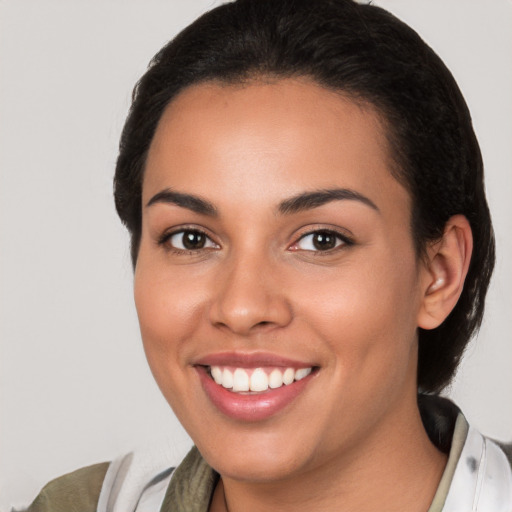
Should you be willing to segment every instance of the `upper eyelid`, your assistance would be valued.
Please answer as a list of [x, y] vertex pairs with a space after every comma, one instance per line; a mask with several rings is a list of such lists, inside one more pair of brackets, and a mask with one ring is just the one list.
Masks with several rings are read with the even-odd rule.
[[343, 240], [350, 243], [354, 243], [354, 236], [349, 230], [331, 226], [318, 226], [316, 227], [305, 227], [303, 231], [299, 229], [299, 234], [295, 236], [295, 241], [292, 243], [295, 243], [302, 238], [306, 236], [320, 232], [329, 232], [334, 234], [338, 236]]
[[[354, 246], [356, 243], [352, 234], [350, 236], [340, 228], [327, 227], [318, 227], [316, 228], [307, 230], [294, 238], [294, 241], [287, 246], [287, 251], [296, 252], [301, 252], [324, 256], [331, 255], [338, 252], [344, 248], [348, 248]], [[337, 238], [339, 243], [334, 247], [326, 250], [312, 249], [304, 249], [298, 246], [306, 237], [322, 232], [332, 233]]]
[[323, 232], [332, 233], [343, 238], [350, 238], [346, 234], [337, 230], [333, 229], [330, 229], [321, 228], [317, 229], [314, 229], [310, 231], [308, 231], [300, 235], [299, 238], [313, 234], [319, 233]]
[[158, 238], [158, 243], [164, 243], [168, 240], [173, 236], [182, 232], [192, 231], [198, 232], [204, 235], [213, 242], [218, 245], [219, 244], [206, 229], [198, 226], [178, 226], [174, 228], [169, 228], [165, 230]]
[[[328, 232], [332, 233], [341, 239], [345, 244], [350, 245], [354, 243], [354, 235], [349, 230], [338, 227], [322, 225], [314, 226], [309, 225], [297, 230], [295, 235], [293, 235], [292, 242], [288, 244], [288, 247], [295, 244], [300, 240], [307, 236], [320, 232]], [[179, 233], [187, 231], [194, 231], [202, 233], [214, 243], [219, 246], [222, 244], [213, 236], [209, 230], [201, 226], [193, 225], [183, 225], [167, 229], [157, 238], [157, 243], [162, 244], [169, 240], [169, 238]]]

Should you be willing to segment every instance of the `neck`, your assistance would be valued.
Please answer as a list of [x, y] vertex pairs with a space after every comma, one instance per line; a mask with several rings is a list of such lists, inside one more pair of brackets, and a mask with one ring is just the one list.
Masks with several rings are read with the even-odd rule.
[[405, 407], [406, 415], [400, 412], [377, 426], [369, 437], [322, 465], [278, 481], [268, 482], [250, 482], [221, 477], [213, 497], [210, 512], [256, 512], [272, 510], [289, 511], [315, 510], [320, 511], [377, 511], [402, 510], [424, 512], [431, 503], [446, 464], [446, 457], [430, 441], [421, 421], [415, 395], [413, 407]]

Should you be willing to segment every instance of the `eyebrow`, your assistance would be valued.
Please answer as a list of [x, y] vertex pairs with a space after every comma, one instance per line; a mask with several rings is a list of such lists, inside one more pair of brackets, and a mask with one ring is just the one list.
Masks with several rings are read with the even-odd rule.
[[[306, 192], [282, 201], [278, 207], [278, 212], [283, 215], [288, 215], [316, 208], [333, 201], [344, 200], [353, 200], [358, 201], [368, 206], [378, 212], [381, 212], [374, 202], [365, 196], [353, 190], [344, 188], [337, 188]], [[158, 203], [173, 204], [200, 214], [214, 217], [218, 217], [218, 210], [213, 204], [206, 200], [197, 196], [190, 194], [177, 192], [170, 189], [166, 189], [157, 193], [146, 203], [146, 208]]]
[[303, 193], [281, 202], [278, 209], [279, 213], [286, 215], [296, 213], [307, 210], [316, 208], [333, 201], [344, 200], [354, 200], [362, 203], [378, 212], [381, 212], [375, 203], [365, 196], [353, 190], [344, 188], [338, 188], [334, 189], [327, 189]]
[[176, 192], [170, 189], [166, 189], [159, 192], [150, 199], [146, 205], [146, 208], [158, 203], [173, 204], [200, 214], [214, 217], [218, 216], [218, 212], [214, 205], [208, 201], [197, 196], [189, 194]]

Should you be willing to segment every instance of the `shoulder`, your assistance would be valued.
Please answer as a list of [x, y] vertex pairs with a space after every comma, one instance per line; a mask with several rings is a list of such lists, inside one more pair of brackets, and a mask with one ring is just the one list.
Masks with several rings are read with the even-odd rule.
[[109, 466], [109, 462], [106, 462], [82, 468], [78, 470], [60, 477], [48, 483], [41, 491], [34, 501], [25, 512], [95, 512], [105, 476]]
[[96, 512], [122, 512], [137, 510], [188, 511], [192, 510], [207, 511], [218, 476], [215, 472], [204, 460], [195, 446], [190, 451], [176, 468], [170, 465], [169, 457], [160, 457], [151, 450], [138, 450], [113, 461], [110, 465], [105, 477]]

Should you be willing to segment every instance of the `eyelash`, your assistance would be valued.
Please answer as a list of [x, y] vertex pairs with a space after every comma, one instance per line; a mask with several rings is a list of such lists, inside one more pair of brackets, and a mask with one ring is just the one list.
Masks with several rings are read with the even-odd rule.
[[[340, 250], [344, 247], [349, 247], [354, 245], [354, 241], [345, 234], [332, 229], [319, 228], [317, 229], [311, 230], [301, 235], [295, 243], [291, 245], [291, 249], [297, 251], [302, 251], [321, 256], [331, 254]], [[299, 243], [307, 238], [307, 237], [322, 234], [335, 237], [335, 246], [326, 250], [314, 249], [307, 249], [295, 248]]]
[[[191, 228], [184, 227], [165, 233], [158, 239], [158, 245], [163, 246], [169, 251], [179, 255], [197, 255], [201, 251], [215, 249], [219, 247], [206, 232], [195, 227]], [[182, 236], [187, 233], [206, 237], [206, 243], [210, 243], [216, 247], [202, 247], [195, 249], [178, 248], [172, 245], [170, 241], [174, 236], [182, 234]]]
[[[205, 250], [219, 249], [219, 245], [213, 241], [211, 237], [204, 231], [195, 227], [191, 228], [182, 227], [173, 231], [164, 233], [158, 240], [158, 245], [163, 246], [169, 251], [179, 255], [196, 255]], [[345, 234], [332, 229], [318, 228], [307, 232], [301, 235], [287, 250], [300, 251], [316, 254], [314, 255], [327, 255], [346, 247], [354, 246], [354, 241]], [[299, 243], [308, 237], [321, 234], [335, 237], [335, 246], [326, 250], [316, 249], [305, 249], [298, 247]], [[183, 237], [186, 233], [205, 237], [205, 243], [210, 245], [206, 247], [200, 247], [195, 249], [179, 248], [171, 244], [170, 241], [174, 236], [179, 235]]]

